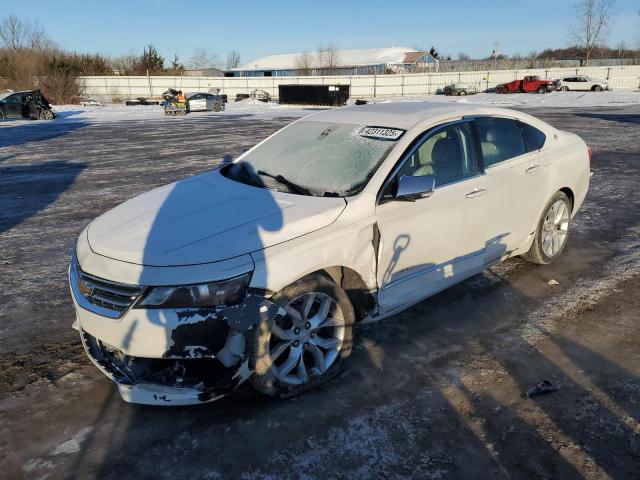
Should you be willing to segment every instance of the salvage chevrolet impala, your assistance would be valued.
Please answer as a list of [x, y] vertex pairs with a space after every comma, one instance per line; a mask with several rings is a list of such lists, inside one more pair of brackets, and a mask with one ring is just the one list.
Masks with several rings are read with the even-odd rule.
[[538, 264], [549, 264], [560, 256], [567, 243], [571, 221], [587, 195], [590, 173], [590, 150], [580, 138], [521, 112], [460, 104], [414, 103], [370, 104], [321, 112], [294, 122], [223, 167], [147, 192], [98, 217], [81, 232], [74, 249], [69, 278], [81, 340], [92, 363], [115, 382], [125, 401], [176, 406], [219, 399], [245, 381], [264, 394], [281, 397], [299, 394], [338, 375], [351, 351], [355, 324], [386, 318], [509, 257], [519, 256]]

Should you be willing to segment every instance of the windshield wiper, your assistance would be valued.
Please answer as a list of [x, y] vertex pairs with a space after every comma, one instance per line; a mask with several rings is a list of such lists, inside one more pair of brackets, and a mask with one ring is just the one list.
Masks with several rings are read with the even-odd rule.
[[280, 183], [285, 185], [289, 188], [296, 193], [304, 195], [311, 195], [311, 192], [307, 189], [287, 179], [281, 175], [274, 175], [258, 169], [257, 174], [259, 175], [269, 177], [274, 179]]

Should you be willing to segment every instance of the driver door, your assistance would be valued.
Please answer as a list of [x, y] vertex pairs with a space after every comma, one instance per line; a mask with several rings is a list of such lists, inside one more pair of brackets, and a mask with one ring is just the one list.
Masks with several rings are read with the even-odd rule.
[[[381, 315], [416, 302], [481, 271], [484, 266], [484, 254], [487, 229], [486, 224], [486, 187], [485, 176], [481, 171], [473, 128], [469, 122], [463, 121], [440, 126], [423, 135], [408, 152], [384, 187], [376, 209], [377, 222], [380, 236], [377, 277]], [[434, 177], [436, 186], [430, 197], [412, 201], [394, 200], [394, 187], [402, 175]]]

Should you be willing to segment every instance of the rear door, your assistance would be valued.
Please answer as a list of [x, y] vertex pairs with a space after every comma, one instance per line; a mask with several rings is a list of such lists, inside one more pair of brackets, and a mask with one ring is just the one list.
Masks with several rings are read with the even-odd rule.
[[206, 100], [204, 94], [196, 94], [189, 98], [189, 107], [191, 111], [199, 111], [206, 110]]
[[[377, 277], [381, 312], [386, 313], [418, 301], [480, 271], [484, 265], [484, 251], [486, 236], [486, 183], [479, 164], [473, 130], [470, 122], [464, 121], [441, 126], [426, 133], [411, 147], [383, 189], [376, 210], [377, 223], [380, 234]], [[403, 176], [427, 176], [435, 178], [436, 187], [432, 196], [411, 202], [394, 200], [392, 193], [398, 179]]]
[[577, 77], [577, 81], [576, 86], [577, 84], [577, 89], [586, 91], [591, 89], [592, 83], [585, 77]]
[[516, 250], [528, 241], [533, 233], [541, 210], [547, 200], [550, 179], [549, 156], [545, 147], [545, 134], [537, 129], [511, 118], [489, 117], [476, 117], [475, 122], [480, 142], [487, 182], [488, 236], [485, 263], [490, 264], [505, 254]]

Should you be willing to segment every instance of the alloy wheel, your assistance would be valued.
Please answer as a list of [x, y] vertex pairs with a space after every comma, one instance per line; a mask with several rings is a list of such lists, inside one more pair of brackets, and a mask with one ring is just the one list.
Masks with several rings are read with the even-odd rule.
[[269, 350], [271, 369], [278, 380], [289, 385], [300, 385], [309, 381], [310, 377], [320, 375], [327, 371], [337, 359], [344, 340], [345, 328], [344, 316], [337, 302], [329, 295], [318, 292], [310, 292], [297, 297], [284, 307], [288, 315], [280, 317], [272, 324]]
[[569, 222], [569, 209], [567, 204], [563, 200], [558, 200], [552, 205], [548, 211], [543, 224], [542, 233], [542, 248], [545, 254], [550, 258], [555, 257], [565, 244], [568, 232]]

